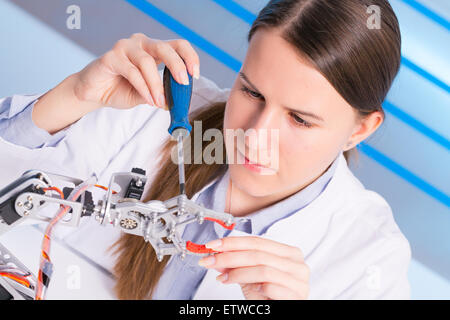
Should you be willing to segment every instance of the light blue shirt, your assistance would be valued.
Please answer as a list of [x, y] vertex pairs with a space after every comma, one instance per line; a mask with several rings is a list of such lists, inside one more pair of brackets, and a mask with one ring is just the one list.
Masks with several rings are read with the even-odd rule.
[[[53, 135], [38, 127], [33, 123], [31, 115], [35, 104], [40, 95], [28, 96], [14, 95], [0, 100], [0, 137], [14, 144], [34, 148], [50, 147], [55, 145], [67, 134], [65, 129]], [[338, 156], [330, 166], [321, 176], [308, 186], [294, 194], [273, 205], [254, 212], [242, 218], [237, 218], [235, 228], [251, 235], [261, 235], [274, 223], [291, 215], [309, 204], [322, 193], [334, 174], [337, 164]], [[207, 269], [198, 265], [199, 256], [187, 255], [183, 261], [178, 255], [173, 257], [162, 275], [153, 295], [153, 299], [192, 299], [201, 281], [206, 273]], [[192, 223], [186, 226], [183, 235], [183, 239], [192, 241], [199, 244], [203, 244], [218, 238], [226, 237], [231, 231], [226, 229], [215, 223], [205, 220], [202, 224]], [[227, 170], [224, 175], [200, 194], [197, 201], [205, 207], [217, 211], [224, 212], [226, 195], [229, 181], [229, 174]]]
[[45, 130], [38, 127], [36, 125], [32, 120], [32, 113], [36, 102], [43, 94], [37, 95], [14, 95], [11, 97], [0, 99], [0, 136], [5, 140], [14, 144], [24, 146], [32, 149], [47, 146], [55, 146], [66, 134], [67, 128], [60, 131], [53, 135], [52, 135]]

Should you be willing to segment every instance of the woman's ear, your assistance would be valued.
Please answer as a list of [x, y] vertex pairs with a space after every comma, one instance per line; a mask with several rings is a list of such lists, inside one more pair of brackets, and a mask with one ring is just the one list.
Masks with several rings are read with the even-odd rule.
[[378, 128], [384, 121], [384, 114], [380, 111], [375, 111], [364, 117], [365, 118], [358, 119], [358, 122], [343, 151], [346, 151], [353, 148], [355, 146], [375, 132]]

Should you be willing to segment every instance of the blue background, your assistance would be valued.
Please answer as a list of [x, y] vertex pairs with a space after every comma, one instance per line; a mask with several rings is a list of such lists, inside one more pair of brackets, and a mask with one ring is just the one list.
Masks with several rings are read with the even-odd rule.
[[[351, 164], [352, 170], [368, 189], [376, 190], [391, 204], [397, 224], [411, 243], [413, 258], [409, 272], [413, 299], [450, 299], [450, 56], [450, 0], [390, 0], [399, 19], [402, 33], [402, 67], [384, 104], [386, 121], [374, 135], [358, 146], [360, 161]], [[16, 94], [33, 94], [47, 91], [69, 75], [80, 70], [91, 61], [111, 48], [118, 39], [128, 37], [135, 32], [142, 32], [153, 38], [168, 39], [185, 38], [193, 44], [201, 58], [201, 73], [215, 81], [220, 87], [231, 87], [247, 48], [246, 36], [251, 23], [267, 0], [95, 0], [58, 0], [0, 0], [0, 97]], [[69, 30], [66, 25], [68, 5], [77, 4], [81, 9], [81, 30]]]

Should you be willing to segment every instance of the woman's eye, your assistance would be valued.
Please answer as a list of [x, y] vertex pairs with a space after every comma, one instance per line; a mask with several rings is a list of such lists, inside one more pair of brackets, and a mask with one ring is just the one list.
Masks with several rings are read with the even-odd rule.
[[304, 120], [294, 113], [291, 113], [291, 116], [296, 124], [297, 125], [307, 127], [312, 127], [312, 124], [309, 123]]
[[251, 90], [248, 88], [244, 86], [242, 86], [241, 89], [243, 92], [249, 95], [254, 98], [258, 99], [262, 99], [262, 95], [256, 92]]

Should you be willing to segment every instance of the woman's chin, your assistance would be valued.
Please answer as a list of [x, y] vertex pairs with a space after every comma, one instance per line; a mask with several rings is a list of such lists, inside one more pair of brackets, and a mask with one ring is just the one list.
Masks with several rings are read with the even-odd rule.
[[269, 175], [265, 175], [261, 172], [256, 170], [251, 170], [254, 168], [248, 168], [242, 164], [234, 164], [229, 167], [230, 172], [230, 176], [232, 180], [233, 185], [239, 187], [239, 189], [250, 195], [254, 197], [262, 197], [276, 193], [275, 192], [275, 185], [274, 176]]

